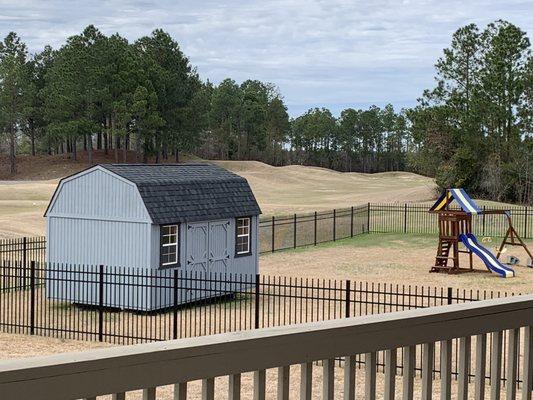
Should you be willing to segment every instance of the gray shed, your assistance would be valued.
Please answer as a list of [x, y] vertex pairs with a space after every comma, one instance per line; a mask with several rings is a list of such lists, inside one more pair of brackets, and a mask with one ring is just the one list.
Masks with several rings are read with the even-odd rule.
[[[107, 266], [144, 268], [153, 276], [169, 277], [176, 268], [182, 274], [207, 273], [252, 275], [258, 273], [258, 217], [261, 212], [246, 179], [215, 165], [203, 163], [164, 165], [128, 164], [104, 164], [95, 166], [61, 180], [45, 213], [47, 221], [47, 258], [49, 274], [53, 281], [62, 281], [57, 285], [51, 285], [47, 292], [49, 298], [95, 304], [97, 295], [79, 295], [82, 290], [77, 283], [65, 283], [67, 275], [73, 270], [80, 272], [80, 266]], [[143, 294], [142, 307], [131, 293], [116, 293], [129, 287], [119, 283], [115, 289], [106, 277], [106, 298], [115, 300], [106, 302], [108, 306], [137, 309], [157, 309], [171, 305], [171, 293], [163, 294], [156, 288], [150, 288], [153, 293]], [[190, 296], [180, 301], [195, 300]]]

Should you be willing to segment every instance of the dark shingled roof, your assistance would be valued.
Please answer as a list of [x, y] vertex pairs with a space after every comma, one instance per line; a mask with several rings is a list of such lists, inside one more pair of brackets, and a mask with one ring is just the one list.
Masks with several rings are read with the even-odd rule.
[[184, 164], [165, 164], [161, 165], [135, 164], [101, 164], [102, 167], [136, 184], [153, 222], [159, 224], [213, 220], [241, 216], [248, 216], [259, 215], [261, 211], [249, 185], [246, 179], [213, 164], [201, 163], [188, 163]]

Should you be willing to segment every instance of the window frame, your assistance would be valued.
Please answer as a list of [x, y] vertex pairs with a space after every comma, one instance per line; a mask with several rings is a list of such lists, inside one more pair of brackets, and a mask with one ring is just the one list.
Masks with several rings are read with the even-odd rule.
[[[160, 225], [160, 241], [159, 245], [160, 263], [160, 268], [165, 268], [180, 267], [180, 223], [173, 223], [169, 224]], [[175, 249], [176, 258], [174, 262], [163, 262], [163, 249], [169, 247], [174, 247]], [[163, 240], [165, 236], [174, 236], [170, 234], [164, 234], [164, 229], [169, 227], [176, 227], [176, 241], [171, 243], [165, 244]]]
[[[235, 257], [242, 257], [252, 255], [252, 216], [243, 216], [235, 218]], [[248, 237], [248, 250], [245, 252], [238, 252], [238, 237]], [[239, 234], [238, 230], [239, 226], [238, 221], [243, 219], [247, 219], [249, 223], [248, 224], [248, 234]]]

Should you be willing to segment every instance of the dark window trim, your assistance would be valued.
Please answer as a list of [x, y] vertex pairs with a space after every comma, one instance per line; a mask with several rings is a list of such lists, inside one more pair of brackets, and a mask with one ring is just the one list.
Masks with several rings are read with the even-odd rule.
[[[160, 229], [159, 236], [160, 241], [159, 244], [159, 269], [168, 269], [172, 268], [181, 267], [180, 259], [181, 253], [181, 223], [168, 223], [159, 225], [159, 231]], [[174, 226], [174, 224], [177, 228], [177, 246], [176, 263], [169, 264], [163, 265], [162, 257], [163, 239], [163, 227], [168, 226]]]
[[[252, 216], [240, 216], [235, 218], [235, 236], [234, 234], [235, 242], [235, 253], [234, 257], [236, 258], [245, 257], [252, 255], [252, 223], [253, 219]], [[238, 224], [237, 221], [239, 219], [245, 219], [243, 218], [248, 218], [250, 222], [249, 229], [249, 251], [245, 253], [238, 253], [237, 250]]]

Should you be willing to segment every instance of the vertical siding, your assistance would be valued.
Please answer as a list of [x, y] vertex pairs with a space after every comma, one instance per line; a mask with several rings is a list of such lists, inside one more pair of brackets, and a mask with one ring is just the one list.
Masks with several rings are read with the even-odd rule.
[[110, 221], [48, 217], [48, 227], [47, 260], [54, 263], [96, 265], [135, 267], [150, 267], [151, 233], [151, 224], [132, 222]]
[[149, 222], [149, 216], [135, 185], [125, 181], [111, 174], [98, 169], [96, 169], [64, 182], [56, 195], [55, 201], [47, 215], [52, 216], [66, 215], [104, 219], [113, 219]]

